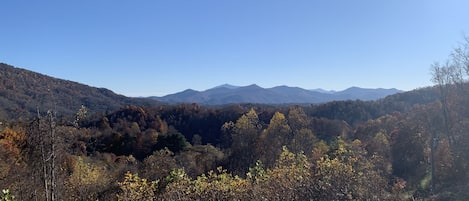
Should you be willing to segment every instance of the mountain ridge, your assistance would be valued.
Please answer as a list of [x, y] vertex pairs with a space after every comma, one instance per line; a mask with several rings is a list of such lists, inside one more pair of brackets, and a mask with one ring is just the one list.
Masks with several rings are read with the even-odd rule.
[[95, 113], [115, 110], [128, 105], [155, 105], [159, 103], [153, 100], [149, 100], [144, 98], [132, 98], [117, 94], [110, 90], [105, 88], [99, 88], [90, 86], [76, 82], [53, 77], [32, 71], [12, 66], [4, 63], [0, 63], [0, 119], [7, 119], [26, 118], [34, 116], [38, 111], [43, 112], [49, 110], [53, 110], [60, 116], [73, 116], [82, 105], [88, 108], [89, 113]]
[[298, 87], [293, 87], [284, 85], [268, 88], [264, 88], [254, 84], [243, 86], [237, 86], [228, 84], [224, 84], [202, 91], [191, 90], [191, 94], [187, 94], [187, 90], [159, 97], [155, 96], [148, 97], [162, 102], [178, 104], [179, 103], [195, 103], [209, 105], [217, 105], [241, 103], [285, 104], [322, 103], [333, 101], [348, 100], [362, 100], [366, 101], [373, 100], [377, 100], [393, 94], [404, 92], [395, 88], [388, 89], [380, 88], [371, 89], [369, 88], [362, 88], [354, 86], [341, 91], [329, 91], [321, 89], [309, 90]]
[[94, 87], [76, 82], [53, 77], [39, 73], [9, 65], [4, 63], [0, 63], [0, 119], [21, 118], [33, 117], [38, 111], [43, 112], [51, 109], [63, 116], [73, 116], [82, 105], [86, 106], [91, 113], [107, 112], [130, 105], [151, 106], [166, 103], [197, 103], [203, 105], [219, 105], [245, 103], [278, 104], [290, 104], [323, 103], [338, 100], [374, 100], [403, 91], [395, 89], [366, 89], [354, 87], [338, 92], [329, 91], [322, 93], [317, 91], [283, 85], [269, 88], [263, 88], [255, 84], [240, 86], [225, 84], [202, 91], [189, 89], [162, 97], [138, 98], [127, 97], [123, 95], [119, 95], [108, 89]]

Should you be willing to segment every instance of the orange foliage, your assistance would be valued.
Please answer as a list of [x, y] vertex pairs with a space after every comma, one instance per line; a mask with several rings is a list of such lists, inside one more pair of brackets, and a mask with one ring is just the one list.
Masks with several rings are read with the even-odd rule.
[[25, 131], [17, 131], [7, 128], [0, 132], [0, 147], [3, 147], [0, 150], [4, 155], [5, 156], [4, 160], [10, 160], [17, 161], [17, 160], [20, 156], [21, 151], [24, 146], [25, 146], [26, 142], [26, 136], [24, 132]]

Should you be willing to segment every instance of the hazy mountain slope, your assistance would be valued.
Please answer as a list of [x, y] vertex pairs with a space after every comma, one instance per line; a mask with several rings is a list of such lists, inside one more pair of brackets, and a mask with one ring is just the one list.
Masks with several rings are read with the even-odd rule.
[[345, 90], [333, 93], [332, 93], [336, 98], [336, 100], [351, 100], [355, 99], [366, 100], [376, 100], [391, 95], [401, 92], [403, 92], [394, 88], [390, 89], [385, 89], [381, 88], [375, 89], [368, 89], [356, 87], [352, 87]]
[[0, 62], [0, 119], [17, 118], [24, 118], [31, 117], [39, 110], [43, 112], [52, 109], [60, 116], [65, 115], [74, 115], [77, 110], [83, 105], [87, 107], [90, 113], [101, 112], [109, 110], [114, 110], [128, 104], [147, 105], [156, 104], [156, 101], [152, 101], [143, 99], [131, 98], [116, 94], [108, 89], [92, 87], [75, 82], [55, 78], [37, 73], [28, 70], [17, 68]]
[[234, 103], [253, 103], [276, 104], [301, 103], [322, 103], [337, 100], [354, 100], [358, 99], [363, 100], [376, 100], [402, 91], [395, 89], [366, 89], [355, 87], [350, 88], [343, 91], [335, 92], [322, 92], [314, 90], [308, 90], [297, 87], [279, 86], [271, 88], [263, 88], [253, 84], [245, 87], [237, 87], [226, 84], [203, 91], [188, 90], [181, 92], [161, 97], [150, 97], [156, 100], [169, 103], [197, 103], [211, 105], [218, 105]]

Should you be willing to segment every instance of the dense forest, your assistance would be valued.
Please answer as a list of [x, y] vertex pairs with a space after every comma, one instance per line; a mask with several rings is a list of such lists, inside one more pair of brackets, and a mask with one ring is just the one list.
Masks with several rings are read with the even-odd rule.
[[76, 108], [74, 113], [58, 114], [53, 107], [36, 111], [24, 118], [5, 118], [0, 123], [0, 188], [4, 189], [0, 194], [0, 200], [465, 200], [469, 199], [469, 145], [469, 109], [466, 105], [469, 101], [469, 53], [468, 41], [453, 51], [448, 63], [432, 65], [431, 70], [435, 86], [398, 94], [376, 101], [338, 101], [317, 105], [281, 105], [239, 104], [220, 106], [201, 106], [196, 104], [164, 105], [135, 104], [112, 110], [89, 107], [84, 103]]

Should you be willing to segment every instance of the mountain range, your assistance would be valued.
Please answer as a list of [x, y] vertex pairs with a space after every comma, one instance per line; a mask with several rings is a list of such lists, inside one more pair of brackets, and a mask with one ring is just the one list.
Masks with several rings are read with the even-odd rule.
[[252, 103], [275, 104], [285, 104], [322, 103], [333, 101], [348, 100], [376, 100], [391, 95], [402, 92], [401, 90], [395, 89], [384, 89], [380, 88], [374, 89], [368, 89], [356, 87], [352, 87], [342, 91], [330, 91], [319, 89], [309, 90], [297, 87], [280, 86], [269, 88], [263, 88], [255, 84], [244, 86], [236, 86], [228, 84], [224, 84], [204, 91], [199, 91], [188, 89], [181, 92], [160, 97], [149, 97], [155, 100], [168, 103], [196, 103], [208, 105], [219, 105], [237, 103]]
[[[82, 105], [86, 106], [90, 113], [96, 113], [116, 110], [128, 105], [153, 106], [160, 105], [164, 103], [197, 103], [207, 105], [220, 105], [234, 103], [290, 104], [313, 103], [322, 103], [337, 100], [376, 100], [402, 91], [395, 89], [366, 89], [354, 87], [341, 91], [328, 91], [319, 89], [309, 90], [296, 87], [282, 86], [270, 88], [262, 88], [255, 84], [247, 86], [236, 86], [225, 84], [203, 91], [187, 90], [162, 97], [134, 98], [123, 96], [104, 88], [98, 88], [75, 82], [52, 77], [6, 64], [0, 62], [0, 120], [14, 118], [27, 118], [36, 115], [37, 111], [42, 112], [53, 110], [60, 116], [73, 116]], [[404, 98], [408, 100], [413, 98]]]

